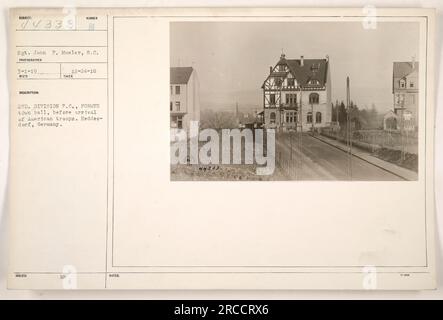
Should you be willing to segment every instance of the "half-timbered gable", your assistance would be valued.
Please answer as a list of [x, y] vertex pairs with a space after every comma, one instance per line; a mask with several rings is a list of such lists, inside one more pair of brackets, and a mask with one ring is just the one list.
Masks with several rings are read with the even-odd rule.
[[265, 126], [269, 128], [280, 128], [286, 130], [297, 129], [306, 131], [311, 128], [329, 125], [331, 120], [330, 87], [329, 64], [329, 59], [305, 59], [302, 57], [299, 59], [287, 59], [283, 53], [274, 67], [270, 67], [268, 75], [262, 85]]

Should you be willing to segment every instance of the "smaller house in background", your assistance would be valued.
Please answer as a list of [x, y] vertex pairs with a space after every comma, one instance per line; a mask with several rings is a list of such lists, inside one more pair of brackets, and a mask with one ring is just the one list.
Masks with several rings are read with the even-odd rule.
[[[406, 131], [411, 131], [415, 130], [415, 127], [413, 119], [413, 113], [408, 110], [403, 110], [401, 114], [398, 114], [391, 110], [384, 115], [383, 120], [383, 129], [389, 131], [395, 130], [399, 130], [402, 128]], [[403, 119], [402, 121], [402, 117], [403, 115]]]
[[384, 115], [383, 120], [383, 129], [386, 130], [390, 131], [393, 130], [397, 130], [398, 126], [397, 121], [398, 123], [398, 117], [393, 110], [390, 110]]
[[393, 84], [392, 88], [393, 98], [393, 110], [390, 110], [384, 117], [383, 126], [385, 130], [403, 130], [410, 131], [417, 130], [418, 126], [418, 109], [419, 87], [418, 79], [419, 63], [414, 59], [410, 62], [393, 62]]
[[243, 118], [240, 120], [239, 127], [241, 129], [250, 129], [252, 130], [262, 128], [263, 124], [263, 119], [261, 115], [260, 117], [260, 113], [262, 116], [263, 111], [259, 113], [255, 112], [250, 114], [245, 114]]
[[170, 127], [173, 128], [189, 130], [190, 125], [190, 121], [200, 121], [200, 107], [199, 88], [199, 84], [196, 72], [193, 67], [172, 67], [170, 70]]

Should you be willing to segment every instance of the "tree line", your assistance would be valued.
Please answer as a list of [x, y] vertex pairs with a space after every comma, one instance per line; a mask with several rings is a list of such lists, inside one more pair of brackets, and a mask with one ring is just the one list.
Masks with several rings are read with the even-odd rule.
[[[374, 104], [373, 103], [370, 109], [363, 108], [361, 109], [351, 100], [349, 109], [350, 113], [350, 120], [355, 130], [368, 129], [383, 129], [383, 115], [379, 114]], [[332, 122], [338, 122], [341, 128], [346, 128], [348, 117], [346, 105], [343, 101], [337, 101], [332, 104]]]
[[[256, 116], [252, 113], [235, 112], [223, 111], [215, 111], [211, 109], [205, 109], [201, 111], [201, 128], [226, 129], [238, 128], [239, 123], [247, 121], [253, 121]], [[369, 109], [365, 108], [360, 109], [352, 100], [350, 103], [350, 118], [354, 130], [375, 129], [383, 129], [383, 115], [378, 112], [374, 104]], [[338, 122], [341, 129], [346, 128], [347, 122], [347, 109], [345, 103], [337, 101], [332, 104], [332, 122]]]

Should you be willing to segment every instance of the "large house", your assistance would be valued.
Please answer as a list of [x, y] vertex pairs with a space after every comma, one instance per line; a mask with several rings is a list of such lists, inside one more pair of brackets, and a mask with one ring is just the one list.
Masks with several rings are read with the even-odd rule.
[[419, 63], [414, 60], [411, 62], [394, 62], [393, 65], [392, 89], [393, 97], [393, 110], [389, 111], [384, 117], [384, 130], [404, 130], [409, 131], [416, 130], [418, 126], [418, 96], [419, 84], [418, 79]]
[[287, 59], [283, 53], [275, 66], [271, 67], [268, 75], [262, 86], [263, 92], [263, 101], [264, 109], [262, 114], [265, 128], [275, 128], [283, 131], [292, 130], [306, 131], [331, 125], [332, 110], [331, 99], [331, 87], [329, 58], [323, 59], [305, 59], [302, 55], [300, 59]]
[[190, 121], [199, 121], [200, 119], [199, 83], [195, 69], [191, 67], [172, 67], [170, 70], [170, 126], [173, 128], [189, 130]]

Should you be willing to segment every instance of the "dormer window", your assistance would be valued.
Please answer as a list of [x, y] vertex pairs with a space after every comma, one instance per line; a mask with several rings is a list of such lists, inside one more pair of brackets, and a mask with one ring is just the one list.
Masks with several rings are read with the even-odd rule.
[[319, 63], [314, 63], [316, 64], [312, 64], [311, 67], [311, 71], [314, 72], [318, 71], [320, 66]]
[[320, 84], [318, 80], [311, 80], [307, 83], [310, 85], [319, 85]]
[[295, 83], [294, 78], [288, 78], [287, 81], [287, 86], [291, 87], [295, 85]]
[[401, 79], [399, 83], [400, 87], [401, 88], [405, 88], [406, 86], [406, 81], [403, 79]]
[[410, 88], [414, 88], [414, 84], [411, 80], [410, 84]]

